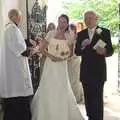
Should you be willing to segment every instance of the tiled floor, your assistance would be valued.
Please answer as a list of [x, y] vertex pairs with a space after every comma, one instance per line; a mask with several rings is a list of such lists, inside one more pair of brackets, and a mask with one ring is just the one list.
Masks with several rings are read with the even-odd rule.
[[[109, 97], [109, 99], [105, 102], [104, 109], [104, 120], [120, 120], [120, 96], [116, 95], [111, 95], [113, 96]], [[86, 113], [85, 114], [85, 109], [84, 105], [80, 105], [80, 109], [85, 119], [86, 120], [87, 120]]]
[[[105, 99], [104, 110], [104, 120], [120, 120], [120, 96], [118, 95], [111, 95], [111, 97], [110, 95], [106, 101]], [[85, 108], [84, 104], [80, 104], [82, 105], [79, 105], [81, 113], [82, 113], [85, 119], [86, 120], [87, 120], [85, 109]], [[2, 120], [2, 114], [0, 111], [0, 120]]]
[[105, 117], [106, 119], [104, 120], [120, 120], [120, 96], [116, 94], [112, 94], [114, 95], [109, 96], [108, 100], [105, 105], [105, 109], [106, 113], [105, 111]]

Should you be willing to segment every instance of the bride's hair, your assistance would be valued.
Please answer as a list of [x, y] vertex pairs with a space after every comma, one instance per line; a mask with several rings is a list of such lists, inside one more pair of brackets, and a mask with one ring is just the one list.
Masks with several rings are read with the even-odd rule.
[[65, 32], [69, 30], [69, 17], [67, 15], [63, 14], [61, 14], [58, 19], [61, 19], [59, 18], [64, 17], [67, 21], [68, 26], [67, 27], [65, 30]]

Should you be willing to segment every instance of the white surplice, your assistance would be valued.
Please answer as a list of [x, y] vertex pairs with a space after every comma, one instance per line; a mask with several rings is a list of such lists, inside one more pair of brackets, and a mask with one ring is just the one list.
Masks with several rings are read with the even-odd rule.
[[33, 94], [33, 90], [32, 85], [30, 72], [29, 68], [28, 61], [27, 57], [24, 57], [20, 54], [26, 50], [26, 45], [23, 37], [20, 30], [19, 29], [14, 23], [10, 22], [5, 28], [3, 31], [1, 43], [0, 56], [0, 97], [2, 98], [6, 98], [22, 96], [28, 96]]

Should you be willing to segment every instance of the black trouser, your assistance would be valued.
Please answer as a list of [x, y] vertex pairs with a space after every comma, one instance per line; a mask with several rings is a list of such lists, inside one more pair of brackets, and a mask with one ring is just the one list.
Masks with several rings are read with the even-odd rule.
[[29, 120], [31, 119], [30, 106], [30, 97], [16, 97], [12, 98], [7, 98], [3, 99], [3, 101], [4, 115], [3, 120]]
[[85, 100], [85, 104], [87, 115], [89, 119], [90, 120], [103, 120], [103, 114], [104, 110], [103, 105], [103, 89], [104, 83], [88, 84], [82, 82], [84, 93]]

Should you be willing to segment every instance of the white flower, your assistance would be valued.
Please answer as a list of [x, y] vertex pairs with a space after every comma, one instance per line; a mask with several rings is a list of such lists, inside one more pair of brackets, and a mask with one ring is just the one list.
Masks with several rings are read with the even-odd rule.
[[96, 30], [97, 34], [99, 34], [100, 35], [102, 31], [102, 29], [101, 28], [97, 28]]

